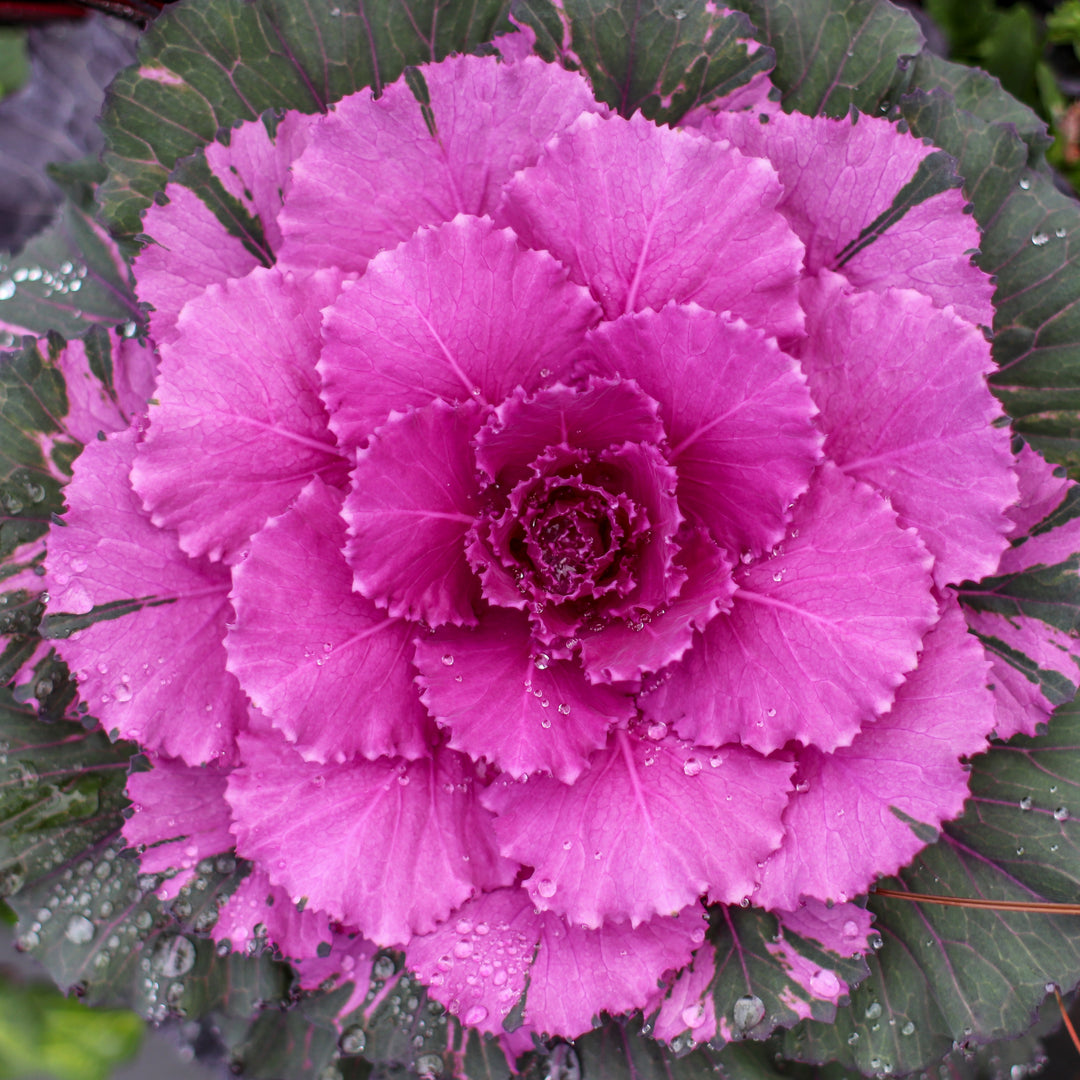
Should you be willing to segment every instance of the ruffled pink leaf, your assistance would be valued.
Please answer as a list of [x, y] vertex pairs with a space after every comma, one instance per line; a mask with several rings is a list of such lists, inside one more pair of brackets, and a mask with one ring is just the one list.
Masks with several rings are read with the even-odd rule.
[[345, 480], [345, 466], [328, 429], [325, 411], [319, 398], [315, 365], [320, 343], [320, 308], [331, 302], [340, 286], [336, 271], [313, 275], [301, 284], [273, 270], [256, 269], [245, 280], [210, 286], [182, 312], [175, 342], [161, 346], [161, 377], [156, 396], [159, 404], [151, 407], [149, 432], [139, 449], [131, 480], [158, 526], [177, 530], [184, 551], [216, 559], [235, 556], [269, 517], [283, 512], [315, 473], [334, 483]]
[[488, 219], [460, 216], [438, 228], [423, 229], [404, 244], [373, 259], [362, 279], [345, 289], [326, 317], [325, 343], [319, 367], [334, 432], [350, 451], [384, 423], [391, 412], [423, 407], [440, 398], [448, 402], [474, 400], [497, 406], [518, 384], [533, 392], [549, 377], [558, 378], [567, 368], [568, 356], [600, 313], [585, 291], [568, 280], [566, 269], [545, 253], [523, 250], [511, 232], [495, 228]]
[[629, 920], [635, 925], [656, 915], [673, 915], [705, 892], [714, 902], [738, 902], [752, 891], [759, 875], [758, 863], [777, 847], [782, 833], [780, 817], [787, 802], [792, 763], [767, 759], [736, 746], [711, 755], [668, 739], [657, 742], [619, 729], [591, 759], [590, 768], [570, 787], [552, 778], [534, 776], [520, 782], [500, 777], [483, 795], [484, 804], [496, 812], [495, 828], [503, 853], [535, 869], [525, 885], [537, 908], [558, 912], [572, 922], [595, 928], [606, 920]]
[[127, 792], [132, 802], [133, 815], [124, 822], [123, 835], [130, 846], [140, 850], [140, 869], [145, 874], [159, 874], [174, 868], [180, 872], [164, 884], [164, 898], [172, 898], [194, 877], [196, 864], [203, 859], [232, 851], [234, 841], [230, 830], [231, 816], [225, 797], [227, 773], [214, 767], [193, 768], [177, 761], [157, 758], [151, 771], [130, 774], [127, 784]]
[[658, 126], [638, 114], [630, 119], [585, 115], [549, 146], [539, 164], [518, 174], [508, 186], [496, 220], [511, 226], [529, 247], [548, 251], [571, 268], [573, 280], [588, 285], [610, 320], [626, 313], [692, 301], [716, 311], [735, 311], [749, 322], [783, 338], [799, 333], [803, 323], [795, 288], [802, 267], [803, 245], [775, 208], [783, 194], [771, 165], [695, 135]]
[[806, 246], [806, 268], [813, 275], [824, 269], [841, 269], [860, 288], [883, 289], [896, 286], [918, 289], [939, 307], [953, 305], [962, 317], [973, 324], [992, 324], [992, 279], [972, 265], [971, 253], [979, 247], [980, 232], [972, 217], [964, 213], [965, 199], [957, 188], [948, 189], [910, 207], [871, 242], [856, 250], [856, 240], [891, 207], [902, 188], [912, 180], [919, 166], [936, 148], [898, 130], [894, 123], [864, 115], [836, 120], [768, 110], [768, 122], [761, 122], [759, 109], [749, 112], [718, 111], [700, 127], [710, 137], [729, 141], [743, 152], [768, 161], [777, 170], [784, 193], [778, 207]]
[[358, 760], [340, 765], [307, 764], [281, 738], [266, 735], [241, 737], [240, 748], [244, 764], [230, 775], [227, 797], [233, 811], [238, 853], [266, 867], [272, 881], [293, 896], [308, 895], [311, 905], [354, 927], [378, 945], [400, 945], [416, 933], [427, 933], [477, 890], [502, 886], [513, 879], [516, 867], [497, 854], [489, 815], [478, 803], [473, 772], [467, 760], [446, 749], [429, 759], [408, 763], [401, 759]]
[[645, 312], [602, 325], [588, 335], [588, 366], [602, 373], [634, 379], [658, 403], [671, 449], [669, 457], [678, 470], [679, 504], [733, 554], [768, 550], [783, 537], [791, 503], [806, 489], [811, 471], [819, 459], [821, 438], [813, 424], [816, 410], [797, 363], [778, 349], [774, 341], [745, 325], [696, 308], [671, 306], [657, 312]]
[[664, 427], [657, 415], [657, 403], [642, 392], [634, 382], [617, 376], [609, 380], [592, 379], [582, 388], [558, 384], [528, 396], [520, 388], [498, 407], [476, 437], [476, 462], [491, 480], [500, 479], [504, 483], [516, 480], [550, 447], [597, 452], [626, 443], [659, 443], [666, 437]]
[[264, 940], [276, 945], [284, 957], [301, 959], [315, 956], [323, 944], [330, 942], [333, 936], [326, 913], [305, 907], [302, 911], [297, 911], [297, 905], [283, 889], [272, 884], [264, 869], [255, 867], [228, 899], [211, 931], [211, 936], [215, 942], [228, 941], [234, 951], [241, 951]]
[[820, 282], [809, 282], [803, 290], [808, 336], [800, 355], [826, 436], [825, 453], [849, 475], [871, 484], [889, 497], [902, 525], [915, 527], [935, 558], [934, 576], [937, 586], [979, 578], [995, 571], [1011, 525], [1004, 511], [1017, 499], [1018, 489], [1012, 466], [1009, 429], [995, 424], [1004, 414], [985, 381], [994, 368], [983, 333], [913, 291], [853, 292], [842, 276], [823, 273]]
[[515, 778], [541, 769], [570, 784], [585, 770], [589, 754], [605, 744], [609, 727], [626, 722], [635, 712], [633, 697], [616, 687], [589, 684], [574, 661], [554, 660], [532, 644], [527, 618], [520, 612], [490, 608], [475, 629], [445, 627], [418, 640], [415, 659], [424, 703], [437, 721], [450, 729], [450, 746], [478, 759], [484, 757]]
[[926, 845], [904, 819], [933, 827], [960, 814], [968, 793], [967, 774], [959, 759], [981, 752], [994, 722], [994, 696], [987, 687], [989, 667], [975, 638], [968, 634], [956, 601], [949, 601], [939, 623], [926, 636], [919, 666], [905, 681], [890, 712], [868, 725], [852, 744], [825, 755], [813, 747], [798, 752], [796, 791], [784, 815], [785, 836], [781, 848], [768, 858], [754, 902], [766, 908], [795, 909], [803, 896], [825, 901], [843, 901], [866, 890], [879, 875], [891, 875]]
[[346, 538], [339, 492], [315, 478], [287, 513], [270, 521], [252, 540], [250, 556], [234, 570], [232, 596], [237, 617], [225, 640], [229, 666], [256, 707], [291, 741], [304, 759], [311, 761], [343, 760], [358, 754], [367, 758], [398, 755], [412, 759], [428, 755], [427, 717], [418, 699], [411, 662], [413, 627], [403, 620], [391, 618], [351, 590], [351, 573], [340, 551]]
[[463, 56], [422, 68], [436, 133], [429, 131], [419, 102], [403, 79], [388, 86], [376, 100], [366, 90], [339, 101], [332, 113], [315, 124], [307, 151], [295, 162], [287, 206], [281, 219], [285, 239], [279, 258], [281, 265], [314, 268], [332, 265], [358, 272], [378, 253], [408, 239], [419, 227], [449, 221], [458, 214], [489, 215], [496, 209], [503, 186], [517, 170], [535, 163], [544, 144], [583, 112], [603, 111], [582, 77], [535, 58], [508, 65], [494, 59]]
[[429, 985], [431, 994], [467, 1025], [491, 1034], [502, 1034], [503, 1023], [524, 995], [522, 1022], [536, 1031], [571, 1039], [589, 1030], [599, 1013], [621, 1014], [642, 1007], [665, 971], [683, 966], [704, 934], [700, 908], [695, 905], [676, 918], [653, 919], [632, 929], [629, 924], [606, 924], [597, 930], [568, 925], [551, 912], [537, 912], [525, 891], [518, 887], [484, 894], [468, 903], [431, 935], [414, 938], [407, 948], [407, 963]]
[[65, 527], [52, 530], [45, 586], [49, 592], [48, 614], [86, 614], [110, 604], [130, 612], [76, 630], [57, 647], [79, 683], [80, 695], [105, 729], [191, 765], [233, 759], [235, 733], [246, 724], [247, 706], [237, 681], [225, 668], [224, 634], [231, 614], [228, 571], [203, 559], [189, 559], [180, 549], [173, 533], [154, 527], [127, 483], [135, 450], [135, 434], [129, 431], [89, 444], [75, 463], [73, 480], [65, 491], [69, 508]]
[[481, 590], [465, 556], [465, 537], [481, 508], [472, 441], [484, 417], [474, 401], [452, 406], [438, 399], [427, 406], [404, 414], [392, 413], [387, 422], [372, 435], [366, 448], [359, 450], [343, 512], [350, 536], [344, 551], [353, 572], [353, 587], [395, 617], [422, 619], [434, 627], [448, 622], [473, 626]]
[[683, 532], [681, 548], [674, 561], [680, 578], [685, 578], [677, 596], [657, 611], [614, 621], [597, 632], [580, 631], [582, 667], [591, 680], [598, 681], [636, 680], [646, 672], [654, 672], [682, 658], [697, 632], [703, 631], [716, 614], [730, 609], [735, 588], [730, 562], [702, 529]]
[[829, 750], [849, 743], [869, 720], [888, 709], [905, 674], [915, 666], [924, 632], [936, 621], [938, 608], [931, 590], [930, 558], [913, 530], [898, 528], [896, 516], [873, 490], [826, 464], [794, 510], [790, 535], [773, 556], [736, 568], [734, 605], [730, 613], [716, 617], [680, 664], [663, 673], [664, 680], [640, 701], [644, 714], [651, 719], [675, 725], [680, 734], [704, 746], [741, 742], [769, 754], [792, 740]]

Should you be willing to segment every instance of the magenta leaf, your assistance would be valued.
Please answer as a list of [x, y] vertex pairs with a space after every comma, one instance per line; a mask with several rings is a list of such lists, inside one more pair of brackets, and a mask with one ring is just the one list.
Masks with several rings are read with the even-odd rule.
[[535, 869], [525, 885], [537, 908], [563, 914], [570, 922], [596, 928], [608, 920], [630, 919], [635, 925], [656, 915], [673, 915], [704, 893], [717, 902], [737, 902], [752, 893], [759, 875], [758, 865], [781, 841], [780, 817], [787, 803], [792, 763], [762, 758], [753, 751], [728, 746], [723, 753], [710, 753], [662, 736], [657, 741], [638, 732], [614, 731], [606, 748], [593, 755], [589, 770], [571, 786], [541, 775], [521, 780], [497, 779], [482, 799], [497, 814], [494, 825], [503, 853]]
[[619, 687], [590, 685], [575, 662], [555, 659], [532, 641], [525, 616], [505, 609], [489, 609], [475, 629], [446, 627], [418, 639], [416, 654], [424, 703], [438, 722], [450, 729], [449, 745], [477, 759], [486, 758], [515, 778], [541, 770], [572, 784], [586, 768], [590, 753], [606, 744], [608, 727], [628, 721], [634, 714], [633, 699]]
[[353, 587], [395, 617], [422, 619], [433, 627], [449, 622], [459, 625], [475, 625], [480, 588], [465, 556], [465, 537], [481, 508], [472, 441], [483, 419], [480, 407], [470, 400], [454, 407], [438, 399], [427, 406], [404, 414], [393, 413], [358, 453], [343, 511], [350, 535], [344, 552], [353, 572]]
[[135, 435], [130, 430], [90, 444], [75, 464], [74, 477], [67, 490], [66, 528], [57, 529], [51, 541], [47, 577], [50, 616], [105, 614], [105, 619], [72, 631], [58, 648], [76, 676], [82, 697], [105, 728], [190, 765], [233, 759], [235, 733], [246, 724], [247, 706], [236, 679], [225, 670], [224, 632], [231, 615], [228, 571], [203, 559], [189, 559], [180, 549], [174, 535], [153, 526], [127, 481], [135, 451]]
[[991, 325], [993, 281], [972, 264], [971, 253], [979, 247], [980, 231], [965, 207], [953, 159], [919, 139], [899, 133], [895, 124], [869, 114], [835, 120], [771, 110], [764, 123], [754, 111], [717, 111], [701, 124], [704, 134], [731, 142], [743, 152], [767, 161], [777, 170], [784, 193], [778, 207], [807, 247], [806, 268], [811, 275], [824, 269], [841, 270], [858, 289], [913, 288], [930, 297], [939, 308], [950, 304], [968, 322]]
[[409, 239], [419, 227], [447, 222], [459, 214], [493, 216], [503, 187], [517, 170], [535, 164], [545, 143], [583, 113], [602, 110], [582, 77], [532, 58], [508, 65], [494, 59], [462, 56], [424, 70], [428, 117], [404, 79], [388, 86], [376, 100], [365, 92], [346, 99], [314, 129], [308, 149], [294, 165], [288, 204], [282, 216], [282, 265], [310, 268], [331, 265], [360, 272], [376, 254]]
[[819, 471], [808, 492], [796, 505], [789, 534], [771, 556], [737, 567], [732, 611], [714, 618], [680, 664], [663, 673], [663, 679], [641, 699], [642, 710], [648, 719], [674, 725], [681, 735], [709, 747], [739, 741], [769, 754], [792, 740], [829, 750], [850, 743], [864, 725], [888, 708], [905, 674], [915, 667], [923, 635], [938, 617], [938, 606], [930, 587], [930, 559], [915, 533], [897, 526], [896, 516], [874, 491], [827, 464]]
[[[320, 308], [330, 303], [337, 293], [341, 277], [333, 270], [298, 283], [273, 270], [257, 269], [240, 281], [210, 286], [183, 310], [175, 342], [162, 346], [161, 376], [146, 438], [139, 447], [131, 479], [157, 526], [177, 530], [184, 551], [216, 560], [235, 557], [266, 519], [285, 510], [312, 475], [320, 474], [332, 482], [344, 479], [344, 464], [328, 429], [315, 374], [320, 338]], [[204, 467], [192, 474], [192, 437], [198, 441]]]
[[958, 603], [948, 603], [940, 622], [926, 637], [919, 665], [898, 690], [891, 710], [864, 729], [851, 744], [826, 755], [813, 747], [798, 751], [794, 794], [784, 815], [785, 837], [780, 849], [768, 858], [755, 901], [765, 907], [795, 909], [802, 896], [841, 902], [866, 890], [878, 875], [896, 872], [926, 844], [925, 825], [933, 829], [961, 812], [967, 793], [967, 772], [959, 759], [982, 752], [994, 721], [994, 699], [987, 685], [988, 663], [979, 657], [979, 643], [968, 633]]
[[362, 278], [344, 291], [325, 319], [326, 344], [319, 364], [324, 398], [333, 417], [332, 428], [349, 451], [359, 445], [396, 410], [425, 406], [440, 398], [450, 403], [471, 400], [497, 406], [520, 384], [529, 392], [564, 373], [568, 356], [600, 313], [585, 291], [567, 280], [567, 271], [548, 254], [522, 250], [512, 232], [495, 228], [488, 219], [460, 216], [439, 228], [422, 229], [400, 246], [375, 257]]
[[341, 553], [346, 529], [340, 515], [342, 495], [316, 477], [285, 514], [268, 522], [252, 539], [250, 556], [234, 570], [232, 598], [237, 615], [225, 641], [229, 667], [256, 707], [292, 742], [304, 760], [325, 762], [358, 755], [373, 759], [383, 755], [422, 758], [430, 751], [426, 735], [429, 722], [418, 700], [411, 661], [413, 627], [403, 620], [389, 617], [351, 589], [351, 572]]
[[[656, 126], [638, 115], [629, 120], [586, 115], [549, 146], [539, 164], [520, 173], [507, 187], [496, 221], [510, 225], [528, 246], [549, 252], [570, 267], [573, 280], [586, 285], [602, 305], [606, 319], [675, 302], [696, 302], [715, 311], [737, 310], [750, 323], [785, 338], [801, 331], [803, 318], [795, 295], [804, 247], [775, 208], [782, 194], [772, 168], [728, 148], [690, 134]], [[639, 206], [635, 214], [610, 213], [612, 207]]]
[[1007, 429], [997, 424], [1004, 414], [987, 387], [986, 377], [994, 368], [982, 332], [912, 291], [854, 292], [842, 277], [824, 272], [818, 282], [807, 284], [802, 294], [807, 310], [808, 338], [800, 353], [826, 436], [825, 453], [849, 475], [871, 484], [890, 498], [903, 526], [914, 526], [935, 558], [934, 579], [938, 587], [993, 573], [1011, 525], [1004, 513], [1018, 495]]
[[692, 307], [668, 306], [659, 311], [623, 317], [588, 334], [587, 366], [607, 375], [619, 373], [636, 381], [646, 393], [657, 400], [670, 447], [670, 460], [677, 470], [679, 503], [734, 555], [768, 550], [783, 537], [791, 504], [806, 489], [812, 469], [819, 459], [821, 437], [812, 423], [816, 411], [798, 365], [762, 333], [736, 321]]
[[633, 928], [627, 923], [606, 924], [598, 929], [569, 925], [552, 912], [536, 911], [527, 893], [519, 887], [489, 892], [464, 905], [431, 935], [412, 939], [406, 951], [407, 960], [434, 997], [468, 1025], [495, 1035], [523, 1024], [533, 1031], [572, 1038], [592, 1028], [593, 1018], [603, 1012], [618, 1014], [640, 1008], [654, 991], [657, 981], [666, 970], [681, 967], [705, 936], [700, 907], [692, 905], [675, 918], [657, 918]]
[[517, 868], [497, 854], [490, 816], [478, 803], [475, 774], [466, 759], [448, 749], [415, 763], [391, 758], [326, 765], [305, 762], [279, 735], [267, 733], [240, 738], [243, 765], [230, 775], [227, 797], [233, 811], [238, 854], [266, 867], [272, 881], [297, 900], [306, 894], [313, 906], [354, 927], [378, 945], [405, 944], [414, 933], [426, 933], [478, 890], [508, 884]]

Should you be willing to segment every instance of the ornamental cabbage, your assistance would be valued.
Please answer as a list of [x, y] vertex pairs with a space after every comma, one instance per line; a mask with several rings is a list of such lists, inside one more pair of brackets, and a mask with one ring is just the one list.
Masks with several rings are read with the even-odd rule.
[[[259, 227], [242, 243], [185, 187], [147, 211], [135, 275], [159, 358], [158, 384], [145, 416], [89, 445], [75, 465], [65, 521], [49, 538], [49, 612], [107, 614], [60, 644], [84, 700], [108, 731], [142, 744], [154, 768], [131, 776], [127, 839], [172, 897], [204, 858], [235, 849], [253, 868], [221, 911], [212, 935], [240, 950], [267, 936], [312, 988], [337, 975], [356, 980], [358, 1005], [383, 949], [404, 950], [406, 964], [463, 1023], [525, 1049], [530, 1032], [574, 1038], [602, 1012], [655, 1014], [658, 1037], [729, 1038], [761, 1022], [752, 1005], [722, 1017], [706, 993], [712, 962], [704, 905], [754, 905], [776, 914], [780, 927], [847, 955], [868, 949], [869, 914], [853, 900], [913, 858], [930, 828], [959, 814], [967, 792], [965, 761], [997, 736], [1033, 731], [1056, 703], [1002, 658], [1010, 645], [1074, 679], [1075, 659], [1048, 625], [959, 607], [957, 585], [1026, 568], [1076, 546], [1075, 524], [1014, 543], [1061, 502], [1069, 485], [1027, 447], [1016, 453], [988, 385], [992, 281], [971, 262], [980, 236], [956, 185], [919, 200], [910, 183], [938, 152], [883, 118], [784, 115], [759, 82], [671, 129], [609, 113], [582, 77], [508, 47], [502, 57], [456, 57], [342, 101], [327, 115], [244, 125], [206, 152], [212, 172]], [[791, 955], [791, 976], [809, 999], [840, 1000], [844, 979]]]

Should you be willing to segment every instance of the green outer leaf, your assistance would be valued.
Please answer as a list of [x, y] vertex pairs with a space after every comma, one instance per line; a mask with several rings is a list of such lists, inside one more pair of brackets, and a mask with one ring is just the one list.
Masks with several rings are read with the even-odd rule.
[[309, 0], [303, 4], [282, 0], [182, 0], [155, 21], [140, 42], [138, 63], [121, 72], [110, 88], [103, 117], [109, 178], [99, 191], [104, 217], [116, 232], [137, 234], [140, 215], [164, 185], [176, 164], [243, 120], [253, 120], [268, 109], [298, 109], [305, 112], [325, 111], [328, 104], [369, 85], [378, 93], [384, 84], [397, 78], [407, 65], [441, 59], [455, 51], [472, 51], [503, 28], [508, 0], [418, 0], [407, 5], [363, 0], [351, 6], [332, 0]]
[[69, 201], [50, 227], [30, 241], [17, 257], [0, 257], [0, 321], [24, 328], [38, 335], [54, 330], [68, 337], [78, 337], [94, 324], [112, 325], [142, 318], [135, 301], [127, 268], [110, 241], [83, 211]]
[[731, 0], [730, 6], [748, 14], [761, 39], [776, 52], [776, 66], [771, 79], [781, 91], [784, 110], [836, 117], [847, 115], [853, 107], [867, 113], [884, 112], [906, 86], [911, 76], [909, 61], [922, 50], [923, 36], [912, 16], [884, 0]]
[[738, 89], [759, 73], [771, 70], [775, 58], [770, 48], [760, 48], [751, 56], [745, 43], [754, 33], [744, 15], [710, 11], [705, 4], [683, 0], [565, 0], [557, 5], [549, 0], [513, 0], [513, 17], [536, 31], [538, 52], [545, 58], [583, 69], [590, 79], [595, 95], [626, 117], [640, 109], [645, 116], [659, 123], [675, 123], [690, 109]]
[[[884, 946], [871, 963], [871, 976], [853, 991], [850, 1007], [840, 1010], [834, 1027], [808, 1020], [781, 1041], [786, 1055], [812, 1062], [836, 1061], [865, 1072], [906, 1072], [926, 1067], [957, 1043], [990, 1041], [1017, 1036], [1030, 1026], [1051, 982], [1070, 988], [1080, 980], [1080, 942], [1074, 916], [1003, 913], [870, 897]], [[1061, 808], [1080, 810], [1080, 704], [1070, 704], [1058, 709], [1047, 735], [1036, 738], [1019, 737], [975, 760], [971, 780], [972, 796], [963, 817], [945, 826], [940, 840], [923, 851], [897, 878], [882, 883], [890, 888], [950, 896], [1027, 901], [1075, 902], [1080, 884], [1080, 823], [1065, 817]]]

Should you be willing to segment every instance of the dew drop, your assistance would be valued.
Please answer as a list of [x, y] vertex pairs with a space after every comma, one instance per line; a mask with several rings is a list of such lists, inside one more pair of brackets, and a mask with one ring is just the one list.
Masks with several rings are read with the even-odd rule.
[[850, 940], [856, 938], [859, 932], [858, 924], [853, 920], [849, 920], [843, 924], [842, 932], [844, 937]]
[[391, 977], [396, 972], [396, 967], [392, 958], [384, 954], [376, 959], [373, 965], [372, 971], [374, 976], [378, 979], [385, 980]]
[[827, 969], [820, 969], [813, 972], [809, 980], [810, 990], [819, 997], [826, 998], [833, 998], [840, 992], [841, 986], [835, 973]]
[[689, 777], [693, 777], [699, 774], [702, 769], [702, 764], [700, 760], [694, 757], [688, 757], [684, 763], [683, 768], [684, 774]]
[[454, 665], [454, 658], [452, 654], [447, 653], [442, 656], [441, 660], [443, 664], [448, 667]]
[[1050, 238], [1048, 234], [1039, 232], [1032, 235], [1031, 242], [1034, 246], [1041, 247], [1048, 243]]
[[87, 918], [81, 915], [74, 915], [69, 919], [64, 932], [65, 938], [75, 944], [87, 944], [93, 939], [95, 932], [94, 924]]
[[668, 728], [666, 722], [658, 721], [659, 722], [650, 723], [647, 729], [648, 737], [656, 741], [662, 740], [666, 736]]
[[464, 1015], [463, 1020], [466, 1025], [473, 1026], [479, 1025], [488, 1017], [488, 1009], [482, 1005], [477, 1004], [471, 1007]]
[[419, 1056], [416, 1060], [416, 1070], [419, 1077], [436, 1077], [442, 1074], [443, 1068], [443, 1060], [441, 1056], [436, 1054], [426, 1054]]
[[366, 1047], [366, 1034], [360, 1025], [354, 1025], [347, 1028], [343, 1033], [338, 1046], [345, 1055], [360, 1055]]
[[175, 935], [160, 940], [155, 948], [151, 962], [154, 970], [164, 978], [176, 978], [185, 975], [193, 968], [196, 958], [196, 946], [190, 939], [182, 935]]
[[1029, 179], [1025, 177], [1020, 179], [1019, 186], [1021, 189], [1026, 191], [1030, 189], [1031, 183]]
[[14, 296], [16, 289], [15, 283], [10, 280], [6, 280], [0, 283], [0, 300], [9, 300]]
[[702, 1026], [706, 1019], [706, 1010], [704, 1004], [699, 1002], [688, 1007], [682, 1010], [681, 1017], [684, 1024], [691, 1029], [696, 1029]]
[[1070, 813], [1067, 807], [1063, 806], [1060, 806], [1054, 810], [1053, 816], [1056, 821], [1063, 822], [1069, 819]]
[[538, 653], [533, 662], [535, 668], [538, 670], [546, 670], [549, 666], [551, 657], [545, 653]]
[[557, 890], [557, 884], [553, 881], [544, 877], [537, 882], [536, 890], [541, 897], [548, 899], [554, 896]]
[[880, 1018], [882, 1014], [882, 1007], [879, 1002], [873, 1002], [865, 1009], [865, 1018], [869, 1020], [874, 1020]]
[[1033, 804], [1033, 800], [1031, 796], [1025, 796], [1019, 801], [1019, 806], [1022, 811], [1027, 811], [1031, 810]]
[[733, 1007], [733, 1021], [736, 1029], [742, 1033], [756, 1027], [765, 1017], [765, 1006], [761, 999], [755, 995], [745, 995], [736, 1000]]
[[901, 1029], [901, 1034], [905, 1036], [911, 1036], [914, 1032], [916, 1027], [913, 1021], [909, 1021], [903, 1025]]
[[570, 704], [562, 703], [557, 706], [557, 710], [560, 714], [565, 715], [569, 715], [571, 710]]

